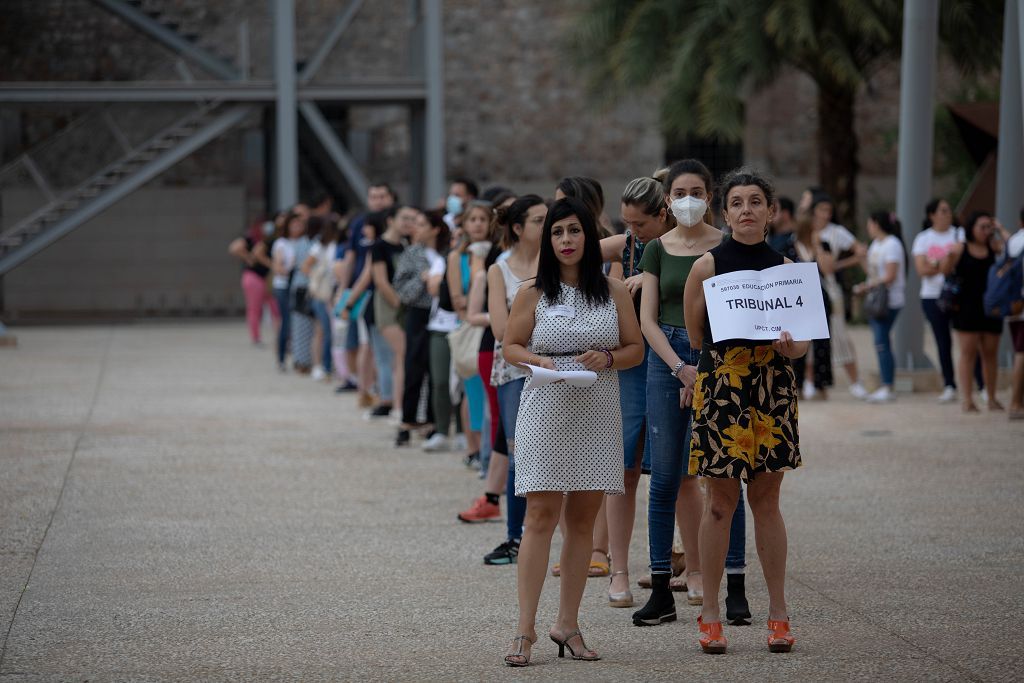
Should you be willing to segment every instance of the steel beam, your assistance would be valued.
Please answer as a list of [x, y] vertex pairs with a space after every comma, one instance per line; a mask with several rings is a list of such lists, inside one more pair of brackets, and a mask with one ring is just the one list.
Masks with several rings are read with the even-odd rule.
[[[0, 104], [19, 103], [45, 104], [49, 103], [164, 102], [193, 102], [198, 99], [245, 102], [273, 102], [278, 94], [272, 81], [251, 81], [230, 83], [197, 81], [192, 83], [172, 82], [88, 82], [53, 82], [0, 82]], [[426, 88], [421, 81], [397, 79], [388, 81], [311, 85], [297, 88], [297, 99], [354, 103], [378, 103], [401, 104], [422, 102], [426, 97]]]
[[[910, 227], [917, 225], [931, 193], [933, 156], [935, 79], [938, 36], [938, 3], [933, 0], [906, 0], [904, 7], [903, 45], [901, 66], [897, 195], [896, 213], [907, 230], [905, 246], [909, 249], [914, 234]], [[894, 352], [897, 367], [903, 370], [929, 369], [933, 366], [923, 352], [923, 334], [922, 311], [919, 305], [907, 305], [897, 319]], [[906, 291], [917, 293], [921, 284], [915, 268], [909, 268], [906, 277]]]
[[288, 207], [298, 202], [298, 156], [297, 99], [295, 61], [295, 17], [293, 0], [273, 0], [273, 58], [276, 92], [275, 181], [274, 201], [278, 207]]
[[175, 31], [165, 26], [144, 12], [122, 0], [91, 0], [97, 4], [123, 19], [135, 27], [148, 34], [175, 52], [191, 60], [216, 77], [227, 80], [234, 80], [240, 77], [239, 70], [185, 38]]
[[1013, 231], [1018, 225], [1024, 185], [1024, 117], [1022, 113], [1022, 94], [1019, 27], [1018, 22], [1019, 3], [1015, 0], [1005, 2], [999, 110], [999, 125], [997, 159], [996, 216], [1008, 230]]
[[348, 152], [316, 105], [311, 102], [301, 102], [299, 107], [302, 114], [334, 164], [346, 179], [355, 197], [361, 198], [366, 196], [368, 182], [358, 165]]
[[299, 74], [299, 84], [306, 84], [313, 78], [359, 10], [363, 4], [363, 0], [351, 0], [345, 11], [338, 16], [324, 40], [307, 62]]
[[250, 105], [238, 105], [218, 116], [173, 147], [124, 178], [116, 185], [85, 203], [21, 246], [0, 257], [0, 275], [4, 274], [141, 187], [196, 151], [243, 121], [252, 110]]
[[444, 98], [443, 66], [444, 62], [441, 0], [424, 0], [424, 68], [427, 91], [425, 111], [425, 136], [424, 203], [430, 204], [443, 197], [446, 172], [445, 159]]

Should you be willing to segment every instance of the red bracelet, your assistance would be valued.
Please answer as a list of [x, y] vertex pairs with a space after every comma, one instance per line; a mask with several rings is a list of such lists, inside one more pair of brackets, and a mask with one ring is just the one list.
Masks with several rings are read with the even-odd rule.
[[606, 356], [607, 360], [606, 365], [606, 369], [610, 369], [612, 367], [614, 359], [612, 354], [610, 350], [606, 349], [600, 349]]

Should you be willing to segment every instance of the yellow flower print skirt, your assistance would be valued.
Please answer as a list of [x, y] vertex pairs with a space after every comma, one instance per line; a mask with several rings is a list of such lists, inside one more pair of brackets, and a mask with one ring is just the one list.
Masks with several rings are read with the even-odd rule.
[[753, 479], [758, 473], [791, 470], [801, 466], [799, 445], [797, 391], [794, 372], [789, 359], [776, 353], [771, 345], [742, 345], [719, 347], [704, 345], [699, 362], [692, 407], [693, 417], [690, 449], [689, 474], [709, 477]]

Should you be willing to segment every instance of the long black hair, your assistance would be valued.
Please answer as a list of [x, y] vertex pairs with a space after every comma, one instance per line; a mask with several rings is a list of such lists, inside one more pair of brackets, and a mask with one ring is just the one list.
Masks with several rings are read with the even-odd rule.
[[909, 257], [902, 236], [902, 225], [894, 213], [881, 211], [870, 213], [870, 219], [874, 221], [885, 234], [896, 237], [900, 242], [904, 255], [905, 266], [909, 265]]
[[583, 201], [572, 197], [565, 197], [552, 205], [546, 216], [540, 247], [537, 278], [534, 286], [541, 291], [550, 304], [559, 301], [561, 290], [560, 264], [552, 244], [552, 227], [554, 223], [572, 216], [576, 217], [583, 230], [584, 240], [583, 255], [580, 262], [577, 287], [590, 304], [606, 304], [610, 299], [609, 287], [602, 267], [603, 263], [595, 216]]

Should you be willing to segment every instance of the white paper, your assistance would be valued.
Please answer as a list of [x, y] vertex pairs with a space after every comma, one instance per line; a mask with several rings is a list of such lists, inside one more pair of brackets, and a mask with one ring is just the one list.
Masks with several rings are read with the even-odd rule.
[[584, 370], [558, 371], [527, 364], [526, 366], [532, 373], [530, 378], [524, 387], [524, 391], [554, 383], [564, 383], [576, 387], [589, 387], [596, 383], [597, 379], [596, 372]]
[[732, 339], [777, 340], [781, 331], [788, 331], [795, 341], [830, 338], [817, 265], [813, 263], [795, 263], [782, 265], [760, 271], [737, 271], [709, 278], [703, 284], [712, 337], [715, 342]]

